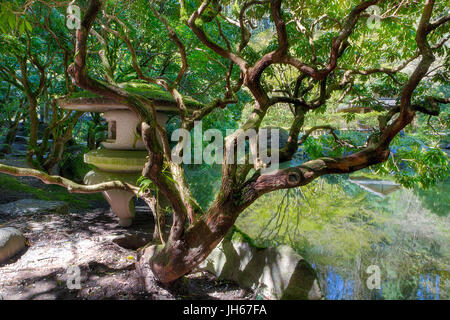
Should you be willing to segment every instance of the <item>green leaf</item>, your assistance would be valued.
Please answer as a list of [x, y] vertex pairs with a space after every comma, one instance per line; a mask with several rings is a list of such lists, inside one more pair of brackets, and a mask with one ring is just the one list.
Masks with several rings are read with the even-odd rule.
[[25, 25], [22, 20], [19, 24], [19, 31], [21, 34], [25, 33]]
[[26, 20], [24, 20], [25, 26], [27, 29], [27, 30], [31, 32], [32, 30], [33, 29], [31, 24]]

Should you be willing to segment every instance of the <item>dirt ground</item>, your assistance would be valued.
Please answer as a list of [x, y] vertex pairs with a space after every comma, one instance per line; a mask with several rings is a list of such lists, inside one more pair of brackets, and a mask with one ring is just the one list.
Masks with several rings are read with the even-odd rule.
[[[6, 263], [0, 265], [0, 299], [154, 299], [255, 299], [255, 295], [251, 291], [240, 288], [237, 284], [218, 280], [210, 274], [202, 272], [194, 272], [184, 277], [176, 289], [167, 290], [162, 288], [154, 292], [145, 292], [142, 282], [135, 271], [136, 247], [149, 240], [153, 227], [153, 218], [147, 206], [137, 206], [135, 224], [130, 228], [118, 227], [118, 220], [110, 211], [106, 203], [94, 203], [95, 208], [90, 208], [82, 211], [69, 209], [69, 214], [50, 214], [18, 217], [0, 216], [0, 227], [12, 226], [22, 231], [29, 243], [28, 248]], [[29, 195], [2, 190], [0, 185], [0, 204], [29, 197]], [[67, 283], [75, 283], [71, 281], [76, 270], [72, 266], [79, 266], [81, 289], [69, 289]], [[34, 187], [41, 187], [40, 182], [32, 178], [17, 178]]]

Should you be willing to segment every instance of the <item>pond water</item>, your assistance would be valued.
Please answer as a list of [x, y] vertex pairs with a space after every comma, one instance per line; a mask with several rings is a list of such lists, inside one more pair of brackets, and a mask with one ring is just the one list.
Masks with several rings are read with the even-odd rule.
[[[391, 181], [383, 182], [389, 189], [386, 195], [370, 191], [377, 184], [373, 181], [369, 182], [370, 188], [364, 188], [350, 181], [349, 177], [333, 177], [320, 180], [310, 186], [288, 191], [281, 191], [266, 195], [241, 215], [236, 225], [261, 245], [289, 244], [301, 255], [312, 264], [317, 273], [323, 292], [327, 299], [339, 300], [358, 299], [396, 299], [433, 300], [450, 299], [449, 284], [450, 261], [449, 238], [450, 234], [448, 181], [441, 183], [429, 190], [396, 188], [393, 192], [390, 187], [395, 184]], [[375, 280], [373, 270], [367, 270], [371, 265], [379, 269], [379, 285], [374, 287]]]
[[[328, 266], [328, 270], [324, 273], [318, 275], [321, 279], [322, 287], [326, 299], [333, 300], [371, 299], [376, 300], [383, 299], [383, 285], [380, 285], [380, 289], [376, 289], [363, 295], [363, 291], [360, 286], [356, 285], [351, 273], [342, 275], [341, 273], [334, 270], [332, 266]], [[419, 280], [418, 286], [414, 292], [408, 296], [408, 299], [419, 300], [440, 300], [440, 290], [442, 286], [448, 285], [448, 283], [441, 283], [441, 274], [427, 274], [418, 276]], [[389, 281], [385, 285], [390, 286]], [[317, 270], [315, 265], [312, 266]], [[325, 280], [326, 285], [323, 284]]]

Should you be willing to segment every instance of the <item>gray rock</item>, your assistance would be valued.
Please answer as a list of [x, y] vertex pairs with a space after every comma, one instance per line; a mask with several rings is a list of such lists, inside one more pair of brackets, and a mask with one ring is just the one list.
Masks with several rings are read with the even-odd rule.
[[68, 211], [68, 207], [66, 203], [61, 201], [48, 201], [32, 199], [23, 199], [17, 201], [8, 203], [6, 204], [0, 205], [0, 214], [15, 216], [31, 215], [40, 214], [38, 215], [45, 214], [53, 213], [62, 214], [66, 214]]
[[24, 249], [26, 245], [26, 241], [24, 237], [20, 231], [14, 228], [10, 227], [0, 228], [0, 263], [3, 263]]
[[200, 264], [199, 269], [211, 272], [220, 279], [236, 281], [241, 287], [249, 288], [262, 295], [270, 299], [288, 299], [293, 300], [302, 299], [315, 300], [322, 299], [323, 297], [316, 274], [314, 270], [309, 263], [296, 253], [290, 246], [284, 245], [278, 247], [260, 248], [254, 247], [244, 240], [238, 240], [232, 239], [228, 234], [218, 247], [214, 249], [205, 261]]

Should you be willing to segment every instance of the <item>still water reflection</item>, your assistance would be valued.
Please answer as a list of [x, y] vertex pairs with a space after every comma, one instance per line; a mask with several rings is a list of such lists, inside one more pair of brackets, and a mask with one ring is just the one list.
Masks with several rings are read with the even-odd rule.
[[[384, 195], [377, 188], [376, 182], [358, 178], [357, 183], [347, 178], [320, 179], [317, 183], [298, 191], [286, 191], [270, 194], [243, 213], [237, 222], [237, 226], [247, 233], [260, 245], [277, 245], [283, 243], [288, 244], [313, 265], [317, 273], [323, 293], [327, 299], [338, 300], [369, 299], [446, 300], [450, 299], [450, 282], [449, 278], [450, 262], [450, 196], [448, 192], [449, 181], [443, 182], [429, 190], [400, 188], [391, 181], [382, 183], [390, 188]], [[367, 282], [370, 275], [366, 271], [369, 265], [378, 265], [380, 272], [380, 289], [368, 289]]]

